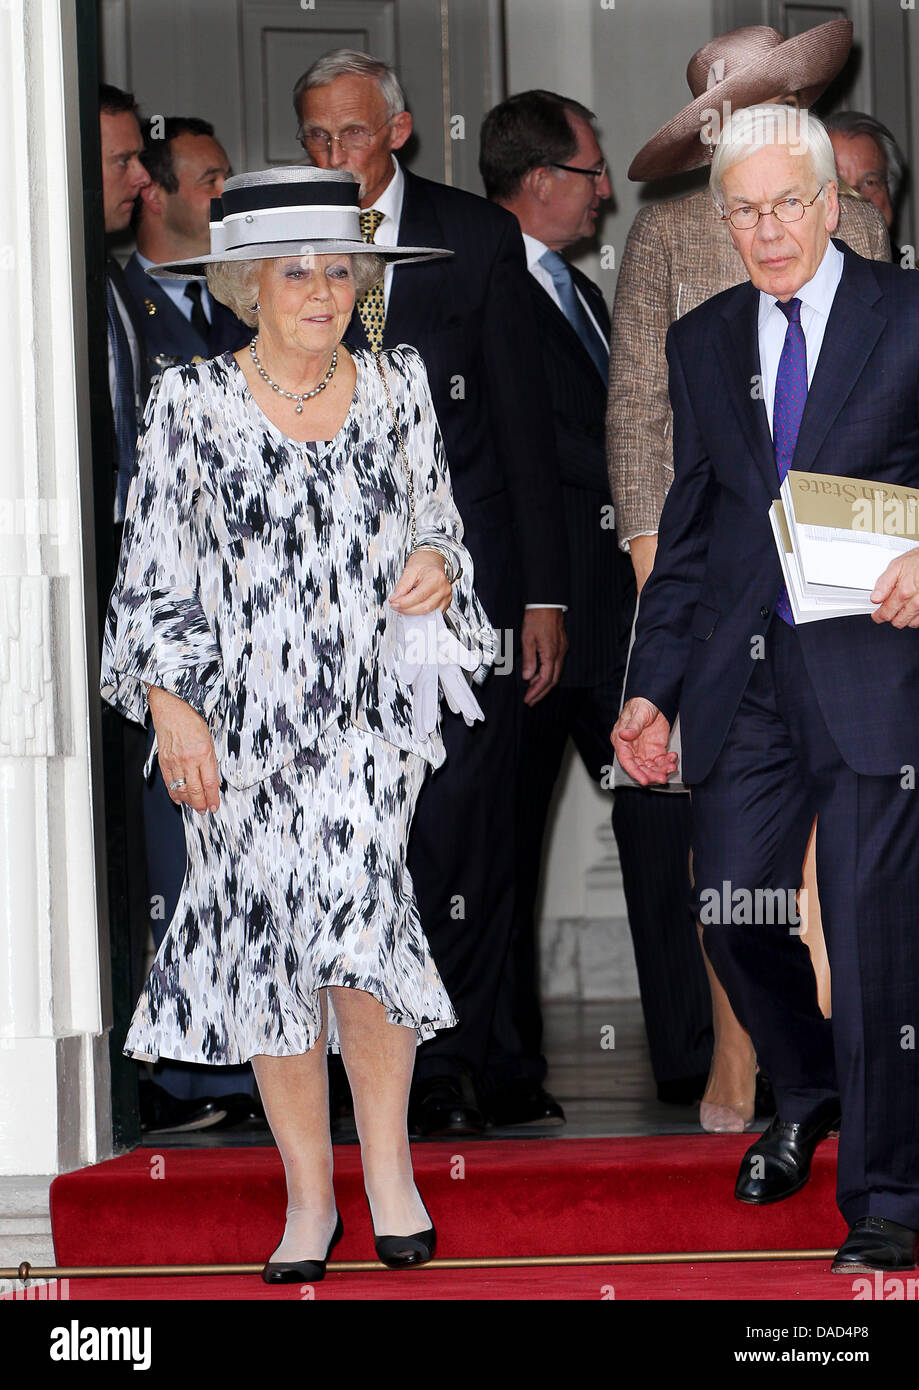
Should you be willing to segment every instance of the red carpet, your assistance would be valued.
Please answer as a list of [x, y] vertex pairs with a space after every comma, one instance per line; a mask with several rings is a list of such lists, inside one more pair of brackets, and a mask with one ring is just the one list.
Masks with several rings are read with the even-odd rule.
[[[422, 1144], [413, 1149], [418, 1185], [438, 1229], [438, 1255], [445, 1257], [835, 1248], [847, 1233], [834, 1201], [836, 1140], [820, 1145], [810, 1181], [801, 1194], [769, 1208], [746, 1207], [732, 1198], [738, 1163], [751, 1136], [604, 1138]], [[282, 1166], [275, 1148], [143, 1150], [55, 1178], [51, 1188], [51, 1217], [56, 1255], [59, 1265], [248, 1263], [264, 1261], [283, 1230], [285, 1195]], [[537, 1297], [542, 1280], [554, 1287], [553, 1297], [598, 1297], [601, 1283], [641, 1290], [628, 1296], [731, 1297], [743, 1294], [705, 1292], [713, 1279], [725, 1290], [732, 1278], [760, 1283], [766, 1275], [745, 1264], [741, 1272], [701, 1266], [691, 1275], [683, 1267], [603, 1270], [419, 1271], [398, 1279], [428, 1281], [412, 1293], [391, 1291], [387, 1274], [339, 1274], [327, 1287], [346, 1280], [349, 1297], [469, 1297], [468, 1293], [433, 1294], [432, 1278], [453, 1289], [489, 1281]], [[335, 1151], [336, 1191], [346, 1233], [334, 1256], [338, 1260], [375, 1259], [357, 1146], [341, 1146]], [[649, 1294], [666, 1279], [695, 1292]], [[791, 1266], [780, 1265], [774, 1275], [788, 1298]], [[88, 1296], [83, 1281], [74, 1281], [73, 1295]], [[252, 1281], [252, 1291], [236, 1297], [260, 1296]]]
[[[853, 1282], [868, 1277], [831, 1275], [825, 1262], [791, 1261], [754, 1264], [557, 1267], [514, 1269], [438, 1270], [436, 1264], [414, 1272], [331, 1273], [311, 1290], [316, 1302], [359, 1301], [477, 1301], [481, 1300], [528, 1301], [633, 1301], [792, 1300], [796, 1302], [837, 1301], [852, 1303], [856, 1295], [865, 1293], [865, 1285]], [[70, 1279], [68, 1289], [69, 1301], [302, 1301], [304, 1294], [301, 1286], [267, 1287], [257, 1275], [219, 1276], [89, 1278]]]

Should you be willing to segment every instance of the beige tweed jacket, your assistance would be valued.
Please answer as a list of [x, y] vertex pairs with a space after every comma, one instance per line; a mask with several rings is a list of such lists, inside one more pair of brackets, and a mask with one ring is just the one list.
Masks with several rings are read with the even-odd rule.
[[[673, 201], [646, 206], [638, 212], [629, 234], [620, 267], [613, 310], [607, 418], [607, 456], [618, 538], [624, 550], [633, 536], [656, 533], [665, 498], [674, 475], [665, 340], [670, 324], [711, 296], [743, 282], [747, 273], [707, 188]], [[866, 258], [890, 260], [890, 248], [886, 225], [874, 205], [849, 196], [840, 196], [840, 222], [834, 235]]]

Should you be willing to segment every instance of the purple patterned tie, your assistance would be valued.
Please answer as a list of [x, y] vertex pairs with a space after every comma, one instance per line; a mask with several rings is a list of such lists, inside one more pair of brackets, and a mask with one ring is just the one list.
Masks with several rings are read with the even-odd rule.
[[[773, 438], [776, 462], [780, 482], [785, 479], [792, 462], [808, 390], [806, 344], [804, 333], [800, 322], [801, 300], [792, 297], [787, 303], [777, 302], [777, 306], [787, 318], [788, 326], [776, 376], [773, 416]], [[775, 609], [777, 615], [790, 626], [795, 626], [786, 588], [783, 584]]]

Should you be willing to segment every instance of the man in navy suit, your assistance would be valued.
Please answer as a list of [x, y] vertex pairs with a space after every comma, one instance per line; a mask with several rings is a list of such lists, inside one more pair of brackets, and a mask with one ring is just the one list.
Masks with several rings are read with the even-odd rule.
[[135, 225], [137, 249], [125, 266], [124, 275], [144, 325], [144, 338], [152, 380], [168, 367], [211, 357], [242, 347], [253, 334], [227, 307], [213, 298], [202, 281], [159, 280], [146, 274], [149, 265], [209, 253], [209, 200], [220, 196], [224, 181], [231, 171], [226, 153], [215, 137], [211, 123], [192, 117], [156, 117], [143, 124], [144, 146], [141, 158], [150, 180], [138, 198]]
[[516, 94], [487, 113], [480, 136], [480, 168], [488, 197], [514, 214], [522, 230], [529, 275], [527, 283], [552, 407], [555, 459], [561, 485], [571, 564], [571, 596], [566, 622], [569, 647], [560, 683], [539, 702], [522, 699], [517, 775], [515, 925], [488, 1057], [486, 1110], [495, 1125], [563, 1121], [562, 1107], [542, 1088], [547, 1069], [543, 1055], [535, 911], [546, 817], [568, 739], [572, 739], [590, 776], [601, 785], [610, 768], [609, 730], [617, 715], [636, 588], [632, 571], [616, 540], [604, 450], [604, 424], [609, 354], [610, 317], [600, 288], [559, 253], [594, 235], [599, 207], [613, 191], [590, 111], [576, 101], [538, 90]]
[[[124, 268], [123, 277], [141, 332], [151, 382], [167, 367], [204, 359], [244, 346], [252, 332], [200, 282], [159, 280], [147, 274], [147, 266], [206, 253], [210, 250], [209, 215], [211, 198], [219, 197], [231, 167], [210, 123], [193, 117], [156, 117], [144, 123], [141, 160], [149, 179], [138, 197], [134, 221], [137, 249]], [[155, 1065], [152, 1084], [141, 1085], [141, 1124], [149, 1133], [233, 1126], [262, 1116], [251, 1066], [212, 1067], [162, 1060]], [[186, 872], [186, 846], [181, 811], [171, 800], [155, 767], [142, 792], [151, 928], [157, 950], [173, 917]], [[147, 751], [153, 744], [152, 722], [147, 731]]]
[[567, 546], [558, 478], [550, 447], [551, 429], [519, 228], [509, 213], [470, 193], [421, 178], [401, 168], [394, 156], [412, 134], [412, 120], [394, 70], [368, 54], [339, 49], [318, 60], [296, 84], [294, 98], [304, 150], [315, 165], [349, 170], [361, 185], [362, 231], [368, 242], [450, 247], [452, 258], [386, 270], [385, 282], [358, 303], [344, 341], [374, 351], [407, 342], [418, 348], [426, 366], [480, 598], [493, 625], [503, 633], [506, 661], [480, 691], [485, 724], [470, 731], [458, 715], [442, 714], [447, 762], [423, 787], [414, 822], [408, 862], [425, 931], [460, 1022], [418, 1048], [410, 1114], [412, 1130], [423, 1135], [478, 1133], [485, 1122], [473, 1098], [484, 1067], [495, 1002], [511, 931], [514, 881], [513, 782], [518, 699], [509, 663], [519, 645], [528, 700], [540, 700], [558, 681], [566, 647], [563, 612], [568, 600]]
[[[670, 327], [667, 343], [674, 422], [674, 481], [663, 512], [657, 558], [642, 598], [624, 708], [612, 735], [623, 766], [643, 785], [664, 780], [676, 760], [665, 748], [678, 709], [683, 729], [683, 776], [692, 788], [694, 876], [707, 951], [775, 1089], [778, 1115], [742, 1161], [734, 1195], [754, 1205], [782, 1200], [805, 1185], [816, 1144], [841, 1122], [836, 1199], [851, 1229], [832, 1266], [837, 1271], [914, 1268], [919, 1227], [919, 1081], [915, 1033], [919, 1015], [919, 800], [914, 789], [919, 752], [919, 548], [899, 556], [878, 579], [870, 615], [793, 624], [767, 516], [788, 467], [919, 487], [919, 281], [896, 266], [865, 260], [831, 237], [838, 219], [836, 170], [827, 130], [811, 115], [778, 105], [737, 111], [727, 124], [712, 161], [711, 188], [752, 281], [716, 296]], [[816, 813], [818, 883], [833, 982], [833, 1020], [822, 1018], [794, 904], [807, 837]]]

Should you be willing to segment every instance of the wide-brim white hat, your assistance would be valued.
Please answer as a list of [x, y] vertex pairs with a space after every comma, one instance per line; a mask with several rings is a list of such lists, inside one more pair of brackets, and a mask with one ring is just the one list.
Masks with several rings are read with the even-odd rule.
[[152, 265], [147, 272], [161, 279], [205, 279], [207, 264], [314, 254], [374, 254], [388, 262], [421, 261], [453, 255], [451, 249], [380, 245], [363, 241], [360, 224], [359, 185], [350, 173], [305, 166], [281, 166], [227, 178], [220, 198], [211, 200], [211, 254]]

